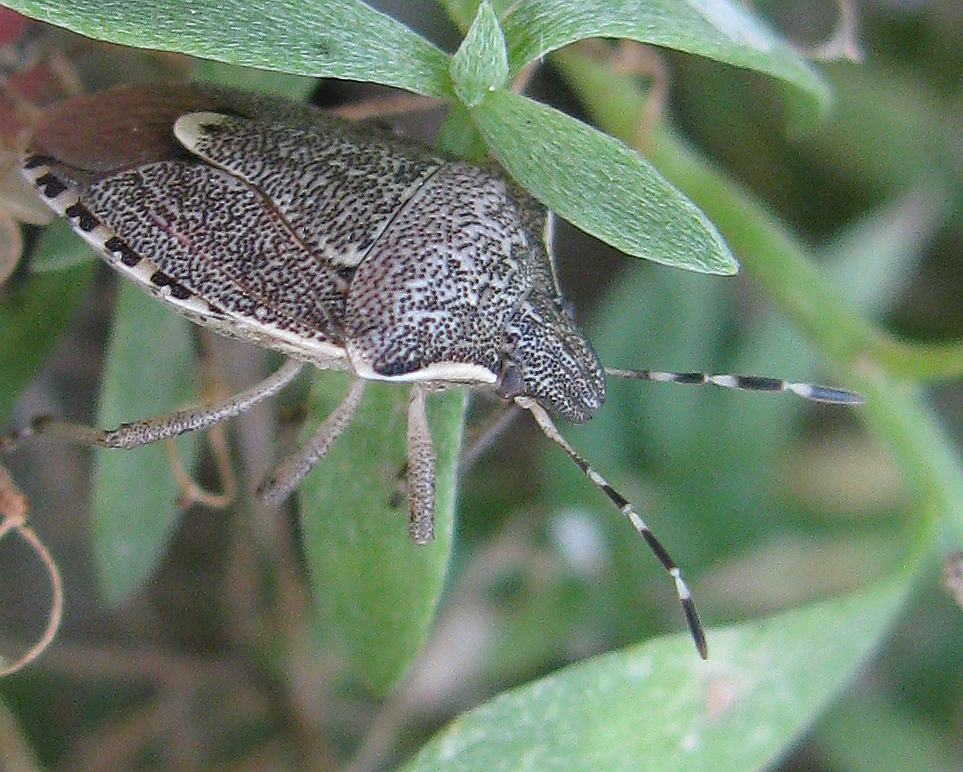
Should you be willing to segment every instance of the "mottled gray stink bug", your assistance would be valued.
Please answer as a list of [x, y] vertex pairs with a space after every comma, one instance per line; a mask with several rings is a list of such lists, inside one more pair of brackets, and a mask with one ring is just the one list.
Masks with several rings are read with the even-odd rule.
[[44, 200], [118, 271], [196, 323], [282, 352], [293, 359], [260, 384], [230, 399], [105, 431], [42, 418], [7, 438], [6, 444], [40, 432], [78, 443], [126, 449], [208, 426], [242, 412], [288, 385], [305, 363], [357, 376], [347, 397], [303, 448], [282, 463], [258, 490], [264, 498], [277, 501], [288, 495], [349, 424], [367, 379], [411, 383], [408, 429], [409, 532], [418, 543], [431, 540], [434, 514], [434, 454], [425, 415], [426, 393], [455, 384], [488, 388], [530, 412], [544, 433], [558, 444], [634, 525], [674, 580], [700, 655], [706, 656], [705, 636], [680, 570], [631, 505], [564, 440], [549, 417], [551, 412], [575, 423], [588, 420], [604, 404], [606, 375], [793, 393], [815, 401], [853, 403], [859, 398], [845, 391], [766, 378], [604, 369], [563, 302], [550, 254], [550, 213], [526, 192], [494, 171], [451, 159], [377, 128], [334, 120], [304, 106], [235, 92], [186, 86], [123, 87], [53, 106], [41, 121], [22, 169]]

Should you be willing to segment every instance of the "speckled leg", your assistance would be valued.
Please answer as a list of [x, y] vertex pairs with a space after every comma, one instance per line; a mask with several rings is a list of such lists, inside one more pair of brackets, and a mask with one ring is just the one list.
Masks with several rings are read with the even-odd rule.
[[422, 385], [417, 384], [412, 387], [408, 415], [407, 446], [408, 451], [407, 490], [409, 509], [409, 534], [416, 544], [429, 544], [434, 538], [435, 492], [435, 468], [436, 460], [425, 410], [426, 390]]
[[287, 498], [310, 471], [327, 453], [348, 426], [353, 418], [363, 393], [365, 383], [364, 379], [356, 379], [352, 384], [348, 394], [342, 402], [321, 424], [311, 439], [287, 458], [262, 482], [257, 491], [258, 497], [270, 504], [278, 504]]
[[229, 398], [157, 417], [120, 425], [116, 430], [106, 430], [59, 420], [46, 416], [36, 418], [25, 427], [0, 438], [0, 453], [11, 450], [24, 440], [32, 436], [45, 435], [67, 443], [99, 447], [130, 449], [205, 428], [245, 412], [256, 404], [277, 393], [295, 378], [304, 365], [293, 360], [287, 362], [273, 374], [253, 387]]

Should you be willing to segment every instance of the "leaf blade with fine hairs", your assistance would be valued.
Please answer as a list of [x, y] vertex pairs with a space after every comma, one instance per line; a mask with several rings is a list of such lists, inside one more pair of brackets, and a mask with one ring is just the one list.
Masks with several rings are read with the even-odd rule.
[[630, 255], [700, 272], [733, 274], [738, 265], [713, 224], [693, 203], [662, 177], [642, 156], [613, 138], [550, 107], [505, 90], [491, 91], [480, 105], [470, 110], [473, 120], [503, 167], [518, 181], [557, 214], [582, 229]]
[[[417, 546], [408, 538], [404, 487], [406, 416], [409, 389], [402, 385], [369, 383], [352, 423], [299, 488], [302, 527], [312, 590], [325, 622], [333, 626], [346, 646], [356, 672], [378, 694], [387, 694], [407, 669], [427, 635], [446, 575], [452, 539], [457, 453], [460, 445], [465, 399], [462, 389], [428, 396], [428, 413], [437, 459], [435, 540], [429, 545]], [[344, 378], [328, 373], [317, 376], [310, 401], [311, 414], [320, 420], [338, 404], [346, 392]]]
[[754, 13], [733, 0], [649, 0], [644, 3], [613, 3], [606, 0], [522, 0], [511, 5], [501, 19], [513, 73], [518, 72], [524, 65], [572, 42], [597, 37], [623, 38], [695, 54], [774, 77], [786, 86], [787, 103], [793, 121], [806, 127], [827, 113], [831, 94], [826, 83], [793, 47], [781, 39]]
[[24, 14], [94, 38], [130, 46], [183, 53], [224, 62], [317, 77], [333, 77], [381, 83], [430, 96], [446, 96], [449, 92], [448, 55], [396, 20], [356, 0], [326, 0], [322, 3], [305, 3], [298, 0], [132, 0], [122, 3], [106, 3], [93, 0], [76, 0], [67, 4], [56, 0], [19, 0], [6, 4]]
[[765, 619], [710, 632], [710, 660], [704, 664], [692, 654], [689, 639], [676, 634], [583, 662], [501, 695], [460, 717], [434, 737], [405, 769], [409, 772], [442, 768], [447, 770], [506, 769], [638, 770], [755, 769], [766, 767], [788, 748], [876, 646], [902, 604], [911, 582], [905, 575], [857, 593]]

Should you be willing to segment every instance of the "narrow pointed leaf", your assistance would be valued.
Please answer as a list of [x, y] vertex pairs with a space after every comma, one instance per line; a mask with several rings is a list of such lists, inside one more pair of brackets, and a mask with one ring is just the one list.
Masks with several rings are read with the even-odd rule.
[[617, 140], [556, 110], [509, 91], [501, 90], [490, 93], [481, 105], [470, 112], [490, 148], [507, 171], [552, 210], [575, 225], [628, 254], [670, 265], [708, 273], [733, 274], [738, 266], [715, 227], [697, 207], [667, 181], [643, 157]]
[[526, 64], [572, 42], [591, 37], [624, 38], [692, 53], [737, 66], [761, 72], [779, 79], [789, 86], [796, 117], [807, 123], [825, 113], [830, 97], [828, 87], [804, 59], [746, 7], [732, 0], [650, 0], [644, 3], [616, 3], [598, 0], [523, 0], [513, 4], [502, 20], [512, 72], [516, 73]]
[[903, 601], [909, 582], [905, 576], [862, 592], [754, 622], [710, 631], [710, 661], [698, 661], [684, 636], [661, 638], [624, 651], [595, 658], [498, 697], [458, 719], [434, 738], [406, 768], [410, 770], [541, 769], [592, 770], [680, 770], [703, 769], [729, 770], [762, 769], [776, 760], [814, 719], [878, 643]]
[[460, 100], [469, 107], [477, 106], [489, 91], [502, 87], [507, 81], [509, 71], [505, 41], [496, 16], [488, 2], [483, 2], [479, 7], [477, 15], [457, 52], [453, 56], [450, 69], [455, 92]]
[[97, 39], [133, 46], [177, 52], [230, 63], [317, 77], [331, 77], [377, 82], [432, 96], [444, 96], [449, 92], [448, 55], [408, 28], [357, 0], [326, 0], [309, 4], [296, 0], [190, 0], [131, 0], [108, 2], [82, 0], [66, 3], [56, 0], [22, 0], [6, 4], [22, 13]]
[[[170, 468], [164, 442], [129, 450], [96, 450], [95, 455], [91, 534], [95, 563], [104, 597], [111, 604], [121, 603], [149, 580], [163, 556], [180, 516], [178, 504], [179, 490]], [[155, 416], [196, 403], [194, 352], [188, 322], [126, 281], [120, 285], [102, 384], [97, 426], [111, 429], [121, 423]], [[186, 469], [190, 469], [199, 437], [190, 433], [177, 441], [178, 454]]]
[[[407, 669], [426, 636], [446, 575], [451, 545], [457, 459], [465, 402], [463, 389], [428, 397], [428, 412], [437, 458], [436, 536], [433, 543], [418, 547], [407, 536], [407, 507], [403, 486], [404, 478], [408, 389], [402, 385], [369, 383], [353, 423], [299, 488], [303, 530], [312, 588], [324, 622], [334, 628], [346, 646], [358, 674], [378, 693], [387, 693]], [[320, 418], [331, 412], [348, 391], [344, 380], [329, 373], [318, 376], [310, 402], [311, 414]]]

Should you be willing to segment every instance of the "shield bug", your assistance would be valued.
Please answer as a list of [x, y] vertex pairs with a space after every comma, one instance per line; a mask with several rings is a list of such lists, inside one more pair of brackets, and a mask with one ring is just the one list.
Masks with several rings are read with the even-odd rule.
[[367, 379], [406, 383], [411, 390], [408, 426], [408, 491], [411, 536], [420, 544], [433, 538], [434, 456], [425, 414], [426, 393], [457, 384], [485, 388], [529, 411], [539, 426], [632, 523], [673, 579], [699, 653], [706, 657], [705, 635], [679, 568], [636, 511], [559, 433], [550, 414], [575, 422], [586, 422], [604, 404], [606, 376], [789, 392], [819, 402], [856, 403], [858, 396], [840, 390], [767, 378], [604, 368], [573, 318], [559, 288], [550, 251], [550, 215], [540, 203], [495, 170], [452, 160], [381, 129], [328, 118], [308, 107], [236, 92], [185, 86], [124, 87], [63, 103], [47, 111], [22, 168], [43, 197], [114, 269], [198, 324], [279, 351], [292, 359], [259, 385], [226, 400], [105, 431], [42, 418], [6, 440], [8, 445], [25, 435], [43, 433], [85, 444], [126, 449], [205, 427], [240, 413], [286, 386], [306, 363], [355, 375], [349, 394], [309, 440], [260, 485], [259, 494], [270, 501], [285, 498], [351, 422]]

